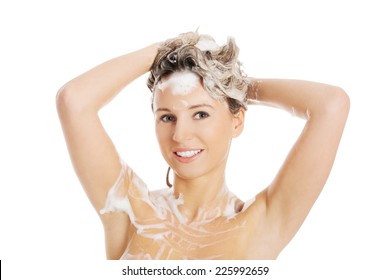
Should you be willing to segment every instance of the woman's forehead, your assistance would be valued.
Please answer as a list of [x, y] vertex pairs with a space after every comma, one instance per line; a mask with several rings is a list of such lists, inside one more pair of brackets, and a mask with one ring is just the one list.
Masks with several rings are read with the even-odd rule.
[[175, 93], [175, 89], [169, 88], [163, 90], [156, 91], [154, 99], [154, 106], [157, 110], [158, 107], [170, 107], [183, 108], [188, 107], [199, 104], [211, 104], [209, 105], [215, 104], [216, 100], [213, 99], [205, 90], [201, 84], [197, 85], [190, 90], [184, 94], [179, 94]]
[[182, 110], [196, 106], [200, 104], [207, 104], [216, 107], [222, 106], [227, 107], [226, 101], [213, 99], [203, 86], [202, 78], [197, 74], [188, 70], [175, 72], [165, 77], [157, 84], [154, 96], [153, 105], [155, 111], [159, 108], [168, 108], [173, 110], [178, 109]]
[[221, 106], [227, 107], [227, 103], [222, 100], [217, 100], [211, 97], [209, 93], [204, 89], [202, 83], [198, 82], [193, 88], [184, 94], [176, 94], [174, 88], [168, 87], [163, 90], [157, 90], [154, 95], [153, 106], [155, 113], [158, 109], [165, 108], [171, 110], [182, 110], [186, 109], [193, 108], [200, 105], [210, 105], [216, 109]]

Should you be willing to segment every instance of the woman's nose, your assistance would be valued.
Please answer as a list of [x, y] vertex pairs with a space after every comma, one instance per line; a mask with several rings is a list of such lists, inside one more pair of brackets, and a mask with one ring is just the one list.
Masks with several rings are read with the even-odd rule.
[[173, 140], [177, 142], [183, 142], [183, 141], [191, 139], [193, 134], [191, 125], [189, 123], [182, 121], [177, 120], [176, 122], [174, 131], [173, 136]]

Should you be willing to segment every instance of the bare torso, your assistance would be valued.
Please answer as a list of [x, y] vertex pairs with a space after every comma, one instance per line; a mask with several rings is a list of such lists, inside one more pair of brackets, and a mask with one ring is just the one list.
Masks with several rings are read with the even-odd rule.
[[138, 231], [135, 226], [131, 226], [129, 243], [125, 253], [123, 254], [122, 259], [236, 259], [234, 258], [242, 259], [247, 257], [246, 254], [248, 243], [248, 237], [247, 223], [244, 218], [245, 215], [234, 215], [234, 217], [228, 217], [216, 211], [214, 217], [200, 217], [195, 221], [187, 224], [179, 214], [172, 211], [167, 211], [163, 217], [145, 217], [145, 222], [142, 226], [138, 224]]
[[[108, 195], [106, 206], [101, 213], [120, 211], [127, 213], [131, 223], [128, 232], [127, 246], [120, 259], [258, 259], [272, 259], [276, 257], [266, 250], [266, 246], [262, 245], [263, 240], [259, 235], [260, 216], [258, 211], [253, 209], [258, 201], [254, 199], [244, 203], [240, 200], [225, 187], [221, 191], [217, 203], [208, 208], [200, 209], [195, 217], [190, 221], [181, 213], [185, 203], [185, 197], [175, 197], [172, 189], [165, 189], [149, 193], [144, 183], [131, 170], [126, 168], [120, 178]], [[130, 181], [132, 186], [126, 192]]]

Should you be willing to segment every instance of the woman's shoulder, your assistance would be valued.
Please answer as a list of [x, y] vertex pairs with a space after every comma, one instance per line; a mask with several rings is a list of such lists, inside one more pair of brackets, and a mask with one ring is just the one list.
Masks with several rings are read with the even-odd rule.
[[162, 189], [158, 189], [150, 190], [149, 195], [150, 193], [150, 197], [155, 199], [159, 197], [163, 197], [165, 198], [173, 196], [173, 191], [170, 190], [172, 189], [160, 188]]
[[164, 189], [159, 189], [150, 191], [149, 193], [149, 197], [152, 203], [157, 206], [157, 205], [162, 206], [171, 206], [176, 205], [176, 206], [181, 204], [184, 203], [182, 196], [176, 197], [172, 189], [162, 188]]

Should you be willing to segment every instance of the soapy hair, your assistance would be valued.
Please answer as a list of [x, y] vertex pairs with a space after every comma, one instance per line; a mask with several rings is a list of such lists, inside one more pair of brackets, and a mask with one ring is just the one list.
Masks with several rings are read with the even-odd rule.
[[175, 72], [188, 70], [194, 72], [202, 78], [203, 86], [213, 99], [223, 99], [228, 103], [231, 113], [236, 114], [242, 108], [247, 109], [247, 98], [246, 94], [249, 82], [246, 76], [241, 69], [241, 64], [238, 59], [239, 49], [233, 38], [228, 38], [226, 44], [219, 46], [211, 36], [207, 35], [201, 35], [196, 32], [190, 32], [181, 34], [177, 37], [166, 41], [161, 44], [153, 64], [150, 70], [150, 74], [146, 84], [153, 94], [158, 83], [165, 77]]

